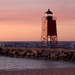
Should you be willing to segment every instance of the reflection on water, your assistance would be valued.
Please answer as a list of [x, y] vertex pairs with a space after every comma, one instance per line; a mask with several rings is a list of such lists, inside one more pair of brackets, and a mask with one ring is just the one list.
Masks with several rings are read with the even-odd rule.
[[19, 58], [13, 58], [0, 56], [0, 70], [5, 69], [31, 69], [44, 68], [62, 68], [71, 67], [75, 67], [75, 63], [69, 62], [64, 62], [56, 61], [42, 60], [31, 59]]

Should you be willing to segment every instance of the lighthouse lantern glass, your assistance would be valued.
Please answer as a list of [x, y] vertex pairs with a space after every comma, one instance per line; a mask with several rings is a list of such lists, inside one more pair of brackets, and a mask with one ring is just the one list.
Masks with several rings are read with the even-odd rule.
[[53, 16], [53, 14], [47, 14], [46, 12], [45, 16]]

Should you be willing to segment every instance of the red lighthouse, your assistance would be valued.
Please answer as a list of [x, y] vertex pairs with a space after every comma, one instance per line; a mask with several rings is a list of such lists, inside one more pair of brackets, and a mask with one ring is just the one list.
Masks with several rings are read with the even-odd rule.
[[56, 21], [54, 17], [53, 16], [53, 12], [49, 11], [51, 10], [49, 8], [47, 12], [45, 12], [45, 15], [42, 19], [42, 31], [41, 40], [42, 44], [43, 42], [48, 44], [48, 43], [52, 44], [50, 43], [54, 44], [58, 42], [57, 34]]

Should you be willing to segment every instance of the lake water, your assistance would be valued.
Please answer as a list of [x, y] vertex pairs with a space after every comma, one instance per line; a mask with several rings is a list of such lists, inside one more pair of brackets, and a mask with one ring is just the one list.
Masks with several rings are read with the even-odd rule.
[[62, 68], [75, 67], [75, 63], [71, 62], [68, 62], [56, 61], [42, 60], [31, 59], [19, 58], [14, 58], [8, 57], [0, 56], [0, 70], [4, 70], [13, 69], [40, 69], [38, 68], [43, 69], [44, 69], [48, 68], [46, 69], [51, 68]]

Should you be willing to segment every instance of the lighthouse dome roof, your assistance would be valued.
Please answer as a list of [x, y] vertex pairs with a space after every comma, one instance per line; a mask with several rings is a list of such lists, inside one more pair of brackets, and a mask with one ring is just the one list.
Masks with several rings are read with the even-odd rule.
[[50, 10], [49, 8], [47, 12], [44, 13], [48, 14], [52, 14], [54, 13], [50, 11]]

